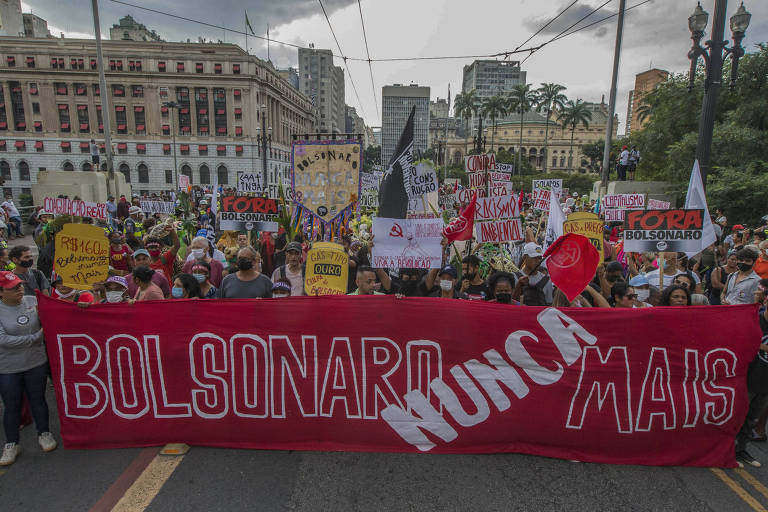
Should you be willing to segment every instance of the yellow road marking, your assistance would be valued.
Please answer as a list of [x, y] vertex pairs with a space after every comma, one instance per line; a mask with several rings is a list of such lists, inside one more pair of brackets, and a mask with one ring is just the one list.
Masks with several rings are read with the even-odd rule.
[[158, 454], [145, 469], [112, 509], [112, 512], [142, 512], [147, 508], [180, 463], [184, 456], [165, 456]]
[[737, 482], [728, 476], [726, 474], [722, 469], [716, 468], [710, 468], [711, 471], [728, 487], [754, 510], [758, 512], [768, 512], [764, 507]]
[[761, 494], [768, 499], [768, 488], [759, 481], [752, 475], [744, 469], [737, 468], [735, 471], [738, 474], [745, 480], [749, 483]]

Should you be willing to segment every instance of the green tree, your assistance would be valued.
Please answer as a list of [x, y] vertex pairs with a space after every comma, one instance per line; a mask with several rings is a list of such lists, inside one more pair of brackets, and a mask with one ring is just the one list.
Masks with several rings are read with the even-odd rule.
[[520, 118], [520, 139], [517, 151], [517, 169], [522, 170], [522, 161], [521, 157], [522, 151], [523, 125], [525, 113], [531, 111], [538, 103], [538, 97], [530, 84], [519, 84], [514, 86], [508, 97], [508, 112], [515, 112], [519, 114]]
[[570, 128], [571, 132], [570, 143], [570, 153], [568, 161], [568, 170], [570, 173], [573, 169], [573, 163], [575, 159], [573, 152], [573, 142], [575, 130], [579, 125], [583, 125], [587, 129], [592, 118], [592, 113], [580, 98], [575, 101], [569, 100], [566, 104], [562, 112], [560, 119], [563, 128]]
[[507, 114], [507, 103], [504, 97], [496, 95], [484, 99], [482, 102], [481, 107], [482, 114], [490, 119], [492, 123], [492, 129], [491, 152], [494, 150], [494, 142], [497, 124], [496, 123], [498, 117]]
[[454, 115], [465, 120], [465, 155], [467, 155], [468, 145], [468, 137], [470, 132], [469, 127], [469, 120], [477, 110], [478, 98], [474, 89], [465, 93], [461, 93], [457, 95], [454, 101]]
[[363, 170], [370, 172], [374, 165], [381, 165], [381, 146], [369, 146], [364, 150], [363, 157]]
[[546, 116], [544, 162], [543, 171], [547, 173], [548, 147], [548, 133], [551, 115], [554, 109], [561, 110], [564, 108], [568, 98], [561, 92], [566, 90], [566, 87], [553, 83], [542, 83], [540, 88], [537, 89], [538, 99], [537, 111], [545, 110]]

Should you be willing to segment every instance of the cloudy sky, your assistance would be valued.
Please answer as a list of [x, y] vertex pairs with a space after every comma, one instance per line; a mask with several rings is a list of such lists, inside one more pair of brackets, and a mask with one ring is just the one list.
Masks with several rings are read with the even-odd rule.
[[[362, 13], [372, 59], [439, 56], [485, 55], [514, 50], [574, 0], [361, 0]], [[243, 32], [245, 8], [256, 34], [264, 35], [269, 24], [271, 38], [304, 46], [314, 42], [316, 48], [328, 48], [340, 54], [318, 0], [162, 0], [126, 0], [130, 3]], [[691, 43], [686, 21], [697, 3], [691, 0], [653, 0], [626, 12], [616, 111], [620, 118], [619, 132], [624, 132], [628, 91], [634, 86], [634, 75], [653, 67], [684, 73], [688, 67], [687, 53]], [[608, 99], [616, 28], [616, 17], [544, 46], [523, 63], [529, 83], [556, 82], [566, 86], [568, 97], [600, 102], [603, 95]], [[346, 75], [346, 103], [356, 107], [369, 125], [380, 125], [381, 86], [394, 83], [430, 85], [432, 98], [446, 98], [449, 84], [453, 98], [461, 88], [462, 67], [472, 62], [472, 58], [421, 61], [373, 62], [373, 88], [367, 62], [348, 61], [349, 71]], [[169, 41], [196, 40], [198, 36], [245, 45], [244, 35], [173, 18], [110, 0], [100, 0], [102, 35], [121, 15], [130, 14]], [[23, 0], [23, 12], [32, 12], [48, 20], [52, 34], [73, 37], [94, 37], [89, 0]], [[344, 56], [366, 58], [358, 0], [322, 0]], [[605, 0], [580, 0], [522, 48], [543, 44], [602, 4]], [[768, 1], [747, 0], [744, 5], [753, 15], [744, 45], [751, 50], [757, 42], [768, 42]], [[272, 42], [270, 56], [278, 67], [296, 66], [298, 50]], [[620, 0], [609, 0], [605, 6], [574, 27], [578, 28], [616, 12]], [[249, 36], [248, 45], [252, 54], [266, 58], [266, 42]], [[703, 8], [713, 15], [714, 0], [703, 0]], [[738, 1], [730, 1], [728, 18], [738, 9]], [[627, 0], [628, 9], [644, 0]], [[509, 59], [524, 60], [527, 53]], [[360, 97], [355, 94], [352, 80]]]

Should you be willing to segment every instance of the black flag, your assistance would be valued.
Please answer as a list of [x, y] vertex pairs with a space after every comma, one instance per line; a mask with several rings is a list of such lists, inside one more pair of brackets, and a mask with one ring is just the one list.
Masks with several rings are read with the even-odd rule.
[[405, 186], [404, 178], [413, 165], [413, 149], [415, 106], [414, 104], [395, 150], [386, 169], [379, 188], [379, 203], [378, 216], [386, 218], [406, 218], [409, 199]]

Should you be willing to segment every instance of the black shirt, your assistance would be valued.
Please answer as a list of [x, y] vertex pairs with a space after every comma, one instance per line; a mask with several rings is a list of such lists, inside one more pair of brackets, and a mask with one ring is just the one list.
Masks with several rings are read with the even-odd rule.
[[[768, 393], [768, 355], [765, 351], [759, 350], [756, 356], [749, 366], [747, 376], [748, 391], [758, 393]], [[759, 315], [759, 321], [761, 330], [763, 335], [761, 341], [762, 344], [768, 344], [768, 322], [765, 318], [762, 310]]]
[[[485, 281], [480, 284], [476, 285], [470, 284], [466, 290], [466, 295], [469, 300], [485, 300], [489, 297], [490, 293], [490, 289]], [[462, 288], [463, 282], [458, 285], [459, 290], [463, 289]]]

